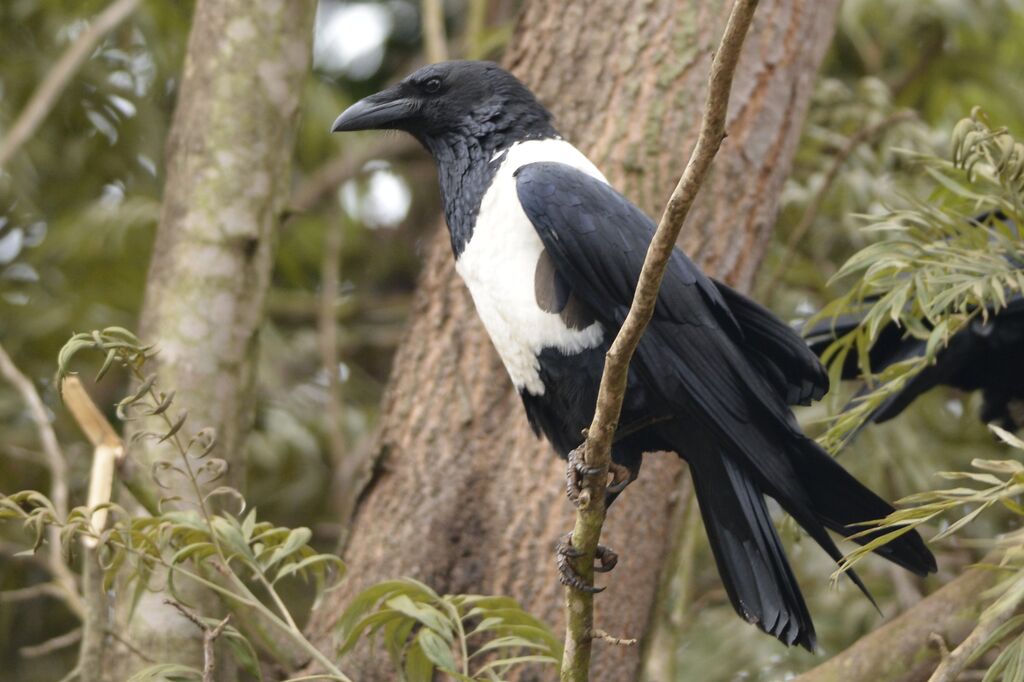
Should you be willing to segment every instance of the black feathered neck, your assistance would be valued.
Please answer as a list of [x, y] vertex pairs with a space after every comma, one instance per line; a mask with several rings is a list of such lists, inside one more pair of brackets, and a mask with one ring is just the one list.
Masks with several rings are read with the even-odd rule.
[[502, 162], [509, 147], [516, 143], [531, 140], [560, 138], [551, 121], [552, 115], [530, 96], [528, 101], [507, 99], [496, 95], [491, 102], [474, 110], [443, 132], [429, 135], [415, 131], [411, 131], [431, 154], [437, 164], [443, 204], [454, 254], [458, 258], [471, 237], [482, 199]]

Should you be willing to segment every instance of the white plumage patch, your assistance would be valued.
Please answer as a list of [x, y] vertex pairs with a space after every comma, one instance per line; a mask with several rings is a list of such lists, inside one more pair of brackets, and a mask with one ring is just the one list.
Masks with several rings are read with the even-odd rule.
[[483, 197], [471, 238], [457, 260], [456, 268], [468, 287], [478, 312], [515, 386], [535, 395], [543, 395], [545, 388], [539, 374], [538, 354], [545, 348], [553, 347], [567, 353], [574, 353], [599, 345], [605, 331], [598, 321], [581, 330], [569, 328], [558, 315], [542, 310], [537, 303], [534, 290], [534, 276], [543, 245], [518, 199], [514, 172], [523, 165], [540, 161], [564, 163], [605, 182], [604, 175], [578, 150], [563, 139], [521, 141], [510, 147], [490, 186]]

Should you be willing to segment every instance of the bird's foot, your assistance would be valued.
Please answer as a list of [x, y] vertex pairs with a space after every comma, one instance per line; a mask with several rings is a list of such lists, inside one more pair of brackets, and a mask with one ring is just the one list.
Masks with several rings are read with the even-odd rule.
[[[600, 475], [600, 469], [587, 465], [583, 456], [581, 446], [569, 452], [566, 473], [566, 493], [568, 498], [573, 505], [579, 507], [581, 503], [581, 497], [585, 484], [585, 479]], [[606, 487], [606, 494], [618, 494], [628, 486], [632, 479], [632, 474], [628, 467], [611, 462], [609, 466], [609, 472], [612, 476], [612, 480]]]
[[[556, 545], [556, 560], [561, 584], [583, 592], [594, 594], [601, 592], [606, 588], [590, 585], [575, 569], [572, 565], [571, 560], [578, 558], [584, 554], [572, 545], [572, 533], [570, 532], [560, 538]], [[594, 571], [603, 573], [611, 571], [617, 563], [618, 555], [608, 547], [599, 544], [594, 557], [599, 563], [594, 566]]]

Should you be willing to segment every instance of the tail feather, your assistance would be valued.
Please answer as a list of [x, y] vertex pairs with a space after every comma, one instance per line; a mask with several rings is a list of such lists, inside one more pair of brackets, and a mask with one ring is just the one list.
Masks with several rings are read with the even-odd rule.
[[740, 616], [788, 645], [798, 644], [813, 652], [816, 645], [814, 626], [798, 585], [784, 554], [783, 547], [770, 518], [763, 496], [750, 479], [739, 467], [717, 453], [706, 452], [689, 459], [698, 501], [717, 566], [731, 603]]
[[[805, 438], [805, 443], [794, 451], [793, 464], [803, 486], [807, 493], [816, 516], [826, 527], [845, 537], [863, 531], [864, 527], [857, 524], [883, 518], [893, 511], [893, 507], [857, 480], [812, 440]], [[935, 559], [918, 533], [911, 531], [879, 548], [876, 553], [894, 563], [921, 576], [937, 571]], [[853, 540], [860, 544], [866, 544], [883, 533], [878, 531]]]

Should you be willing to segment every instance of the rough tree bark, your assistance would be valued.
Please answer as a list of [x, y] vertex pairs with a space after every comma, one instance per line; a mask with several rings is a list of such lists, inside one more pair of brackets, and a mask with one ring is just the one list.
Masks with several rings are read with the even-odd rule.
[[796, 678], [796, 682], [872, 682], [879, 680], [898, 682], [922, 682], [930, 677], [940, 661], [941, 651], [936, 636], [951, 650], [964, 640], [978, 624], [980, 615], [992, 602], [980, 596], [1006, 575], [989, 567], [971, 568], [888, 623], [860, 639], [848, 648], [818, 666]]
[[[325, 650], [336, 645], [333, 623], [352, 595], [377, 579], [411, 575], [444, 592], [482, 592], [515, 596], [528, 611], [561, 629], [563, 602], [554, 567], [553, 540], [572, 526], [572, 508], [564, 498], [564, 463], [530, 432], [516, 396], [454, 272], [446, 235], [439, 234], [430, 247], [408, 335], [398, 352], [383, 410], [377, 471], [360, 505], [346, 554], [351, 573], [344, 586], [322, 602], [310, 625], [311, 633]], [[717, 44], [727, 14], [716, 0], [573, 0], [565, 3], [527, 2], [505, 61], [554, 111], [560, 131], [583, 149], [618, 188], [650, 214], [658, 215], [677, 180], [697, 135], [712, 47]], [[769, 237], [781, 185], [787, 175], [817, 69], [831, 37], [838, 0], [779, 0], [762, 2], [736, 75], [727, 138], [685, 230], [682, 245], [707, 271], [743, 288], [749, 287]], [[644, 637], [672, 530], [672, 521], [682, 467], [675, 456], [649, 456], [640, 476], [609, 516], [602, 539], [623, 554], [596, 605], [596, 625], [616, 636]], [[633, 680], [639, 666], [639, 649], [603, 646], [595, 647], [592, 670], [594, 680]], [[391, 679], [385, 662], [358, 651], [345, 665], [363, 680]]]
[[[167, 174], [162, 211], [148, 279], [139, 337], [160, 346], [154, 366], [161, 389], [177, 391], [172, 412], [188, 411], [185, 433], [213, 426], [219, 443], [215, 454], [228, 462], [226, 477], [213, 484], [242, 485], [244, 468], [243, 442], [253, 420], [253, 390], [257, 336], [272, 265], [273, 235], [290, 189], [290, 166], [302, 88], [308, 73], [315, 2], [311, 0], [200, 0], [196, 7], [180, 91], [167, 148]], [[130, 590], [116, 602], [120, 633], [150, 659], [202, 667], [202, 632], [163, 600], [166, 595], [146, 593], [130, 621], [125, 617]], [[177, 494], [195, 498], [183, 481], [168, 478], [171, 489], [156, 489], [150, 474], [152, 462], [174, 456], [161, 446], [133, 446], [122, 475], [145, 498]], [[108, 679], [125, 680], [127, 671], [144, 665], [138, 656], [111, 642]], [[135, 430], [161, 426], [131, 421], [128, 436]]]

